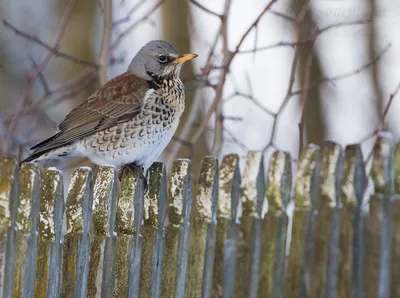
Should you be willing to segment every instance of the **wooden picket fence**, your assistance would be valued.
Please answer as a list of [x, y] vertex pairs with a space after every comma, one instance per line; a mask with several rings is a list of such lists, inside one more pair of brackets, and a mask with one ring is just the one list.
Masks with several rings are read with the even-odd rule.
[[[15, 159], [0, 157], [0, 297], [283, 297], [287, 298], [314, 297], [400, 297], [400, 150], [400, 145], [394, 146], [391, 135], [381, 133], [374, 148], [371, 175], [375, 192], [371, 195], [364, 195], [368, 185], [360, 145], [349, 145], [344, 150], [337, 144], [328, 141], [322, 149], [314, 145], [307, 146], [302, 153], [296, 173], [292, 180], [290, 154], [276, 150], [272, 155], [266, 175], [263, 166], [263, 155], [259, 152], [248, 152], [242, 176], [239, 170], [239, 157], [233, 154], [225, 156], [220, 164], [213, 156], [204, 158], [193, 197], [191, 160], [181, 159], [175, 161], [168, 180], [163, 163], [155, 163], [148, 171], [149, 190], [143, 195], [142, 182], [128, 173], [119, 181], [113, 167], [99, 167], [93, 175], [91, 168], [83, 167], [73, 171], [67, 197], [63, 197], [63, 173], [53, 168], [40, 171], [34, 164], [25, 164], [19, 169]], [[294, 205], [293, 213], [288, 217], [287, 206], [293, 199]]]

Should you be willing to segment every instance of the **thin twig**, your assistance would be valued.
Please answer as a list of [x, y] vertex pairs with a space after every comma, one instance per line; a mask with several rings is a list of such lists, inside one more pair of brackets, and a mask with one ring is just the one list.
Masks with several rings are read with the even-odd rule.
[[[27, 80], [26, 85], [22, 93], [19, 105], [13, 118], [11, 121], [7, 131], [6, 144], [5, 152], [9, 152], [12, 147], [15, 131], [21, 117], [21, 115], [29, 97], [30, 91], [39, 74], [45, 69], [48, 64], [50, 60], [54, 55], [54, 51], [49, 51], [44, 59], [34, 71], [30, 75]], [[64, 12], [61, 22], [59, 30], [58, 30], [54, 44], [53, 49], [57, 48], [65, 32], [71, 14], [74, 7], [76, 3], [76, 0], [71, 0], [68, 4]]]
[[46, 43], [40, 39], [36, 37], [26, 33], [18, 29], [12, 25], [6, 20], [2, 18], [2, 22], [5, 27], [11, 29], [15, 34], [33, 42], [43, 47], [49, 51], [49, 52], [58, 57], [60, 57], [75, 63], [78, 64], [91, 67], [97, 69], [98, 65], [92, 62], [72, 56], [61, 51], [56, 47], [50, 45]]
[[[391, 43], [389, 43], [381, 52], [370, 61], [362, 66], [354, 70], [336, 76], [328, 77], [321, 78], [318, 82], [315, 83], [310, 85], [307, 90], [308, 91], [320, 86], [323, 83], [327, 82], [331, 83], [335, 85], [337, 81], [339, 81], [352, 76], [360, 73], [364, 71], [372, 66], [383, 57], [390, 48], [391, 47]], [[296, 95], [301, 94], [304, 90], [300, 89], [293, 92], [292, 95]]]
[[[223, 16], [219, 14], [214, 12], [207, 8], [203, 5], [201, 4], [197, 1], [193, 0], [189, 0], [190, 4], [191, 3], [205, 12], [209, 14], [217, 17], [220, 18]], [[225, 13], [224, 14], [225, 16]]]
[[117, 26], [126, 22], [130, 21], [131, 18], [135, 11], [139, 9], [145, 2], [146, 4], [146, 0], [142, 0], [132, 7], [125, 17], [121, 19], [114, 21], [112, 24], [113, 27]]
[[112, 42], [111, 49], [112, 51], [116, 49], [116, 48], [122, 41], [126, 36], [130, 34], [133, 29], [134, 29], [140, 24], [149, 19], [152, 14], [163, 4], [168, 0], [160, 0], [146, 13], [144, 13], [143, 17], [142, 17], [119, 34], [113, 43]]
[[[380, 119], [378, 126], [378, 128], [364, 137], [363, 137], [359, 143], [363, 143], [368, 140], [374, 137], [383, 131], [386, 121], [387, 116], [394, 99], [399, 91], [400, 91], [400, 81], [394, 91], [390, 94], [389, 99], [386, 105], [383, 113]], [[376, 139], [373, 146], [366, 159], [364, 164], [367, 165], [370, 161], [372, 157], [374, 151], [377, 145], [377, 139]]]

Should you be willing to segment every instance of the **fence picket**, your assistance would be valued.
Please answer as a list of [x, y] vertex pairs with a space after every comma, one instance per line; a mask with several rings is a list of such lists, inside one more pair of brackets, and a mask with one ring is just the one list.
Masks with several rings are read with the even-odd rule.
[[[134, 225], [134, 237], [132, 245], [131, 244], [129, 263], [128, 288], [128, 298], [135, 298], [139, 297], [139, 293], [141, 266], [142, 242], [141, 228], [143, 219], [144, 199], [144, 192], [143, 183], [142, 179], [136, 179], [136, 183], [131, 185], [135, 187], [134, 208], [133, 206], [134, 218], [134, 222], [131, 224]], [[126, 215], [124, 222], [124, 231], [128, 226], [128, 231], [124, 232], [132, 231], [131, 226], [126, 224], [130, 222], [130, 211], [124, 215]], [[132, 183], [134, 181], [131, 177], [128, 181], [128, 183], [131, 179]], [[118, 223], [118, 217], [117, 220]]]
[[366, 249], [365, 272], [365, 280], [374, 281], [365, 283], [365, 298], [374, 297], [384, 298], [389, 297], [390, 274], [391, 230], [391, 215], [393, 188], [393, 176], [394, 150], [391, 136], [387, 134], [382, 134], [378, 137], [374, 151], [371, 174], [375, 189], [375, 194], [370, 197], [369, 204], [369, 211], [366, 226]]
[[8, 298], [12, 297], [14, 276], [15, 242], [15, 225], [16, 209], [18, 201], [19, 175], [17, 167], [18, 163], [14, 158], [1, 157], [0, 162], [0, 297]]
[[111, 297], [113, 280], [112, 276], [113, 268], [113, 238], [114, 222], [117, 200], [116, 202], [115, 181], [115, 169], [112, 167], [99, 167], [97, 174], [94, 181], [93, 190], [93, 198], [91, 224], [93, 233], [90, 242], [90, 254], [87, 293], [87, 297]]
[[213, 277], [213, 288], [212, 297], [233, 297], [234, 291], [236, 256], [236, 250], [237, 216], [238, 206], [240, 198], [240, 182], [239, 159], [238, 154], [231, 154], [224, 157], [219, 168], [219, 194], [217, 214], [217, 225], [214, 268]]
[[191, 227], [189, 243], [189, 257], [186, 296], [196, 298], [203, 297], [207, 298], [211, 296], [212, 286], [213, 268], [215, 241], [216, 219], [216, 211], [218, 200], [218, 162], [216, 158], [212, 157], [204, 157], [201, 168], [196, 198], [193, 204], [191, 219]]
[[311, 288], [310, 297], [313, 298], [328, 297], [336, 297], [336, 291], [338, 255], [340, 224], [340, 219], [341, 193], [340, 188], [343, 172], [343, 156], [342, 149], [339, 145], [332, 142], [326, 142], [323, 148], [321, 166], [320, 194], [317, 203], [317, 220], [315, 236], [315, 251], [313, 264], [311, 270], [311, 279], [310, 284]]
[[400, 280], [397, 278], [392, 278], [395, 277], [400, 276], [400, 143], [396, 144], [395, 157], [395, 178], [395, 192], [394, 190], [395, 195], [392, 201], [392, 248], [391, 281], [390, 291], [391, 293], [391, 297], [400, 297]]
[[63, 173], [53, 168], [41, 171], [33, 164], [23, 164], [19, 170], [16, 159], [0, 157], [0, 296], [8, 298], [21, 297], [147, 297], [206, 298], [228, 297], [342, 298], [396, 297], [400, 295], [400, 283], [397, 277], [400, 273], [400, 142], [395, 151], [391, 134], [380, 132], [373, 150], [371, 176], [375, 191], [373, 195], [367, 193], [367, 177], [360, 144], [347, 145], [344, 158], [342, 148], [336, 143], [326, 141], [321, 155], [318, 146], [311, 144], [304, 148], [300, 157], [293, 190], [294, 208], [289, 231], [288, 205], [292, 192], [291, 163], [289, 152], [275, 151], [272, 155], [266, 177], [264, 171], [263, 152], [248, 151], [242, 177], [239, 168], [239, 156], [235, 154], [225, 155], [219, 168], [217, 158], [208, 156], [203, 159], [195, 197], [192, 204], [192, 169], [190, 160], [180, 159], [173, 162], [172, 173], [167, 182], [163, 163], [154, 163], [147, 172], [149, 190], [144, 194], [142, 180], [126, 170], [117, 181], [114, 167], [99, 167], [92, 183], [92, 169], [83, 167], [73, 172], [64, 209]]
[[117, 235], [115, 238], [115, 253], [114, 258], [115, 258], [113, 270], [114, 270], [114, 279], [112, 295], [114, 297], [128, 297], [129, 281], [129, 265], [131, 262], [131, 254], [134, 250], [135, 218], [135, 210], [134, 206], [137, 193], [136, 187], [139, 178], [128, 171], [124, 171], [120, 184], [121, 184], [115, 222], [115, 231]]
[[164, 225], [166, 217], [167, 205], [166, 180], [165, 173], [165, 168], [162, 163], [156, 162], [150, 168], [148, 172], [149, 188], [144, 197], [144, 206], [143, 217], [144, 223], [140, 231], [142, 244], [141, 246], [142, 252], [141, 256], [140, 285], [140, 297], [155, 297], [160, 297], [161, 287], [161, 278], [163, 262], [164, 238]]
[[86, 297], [89, 253], [89, 230], [92, 205], [92, 171], [90, 168], [82, 167], [73, 172], [69, 189], [65, 208], [67, 228], [67, 234], [64, 239], [63, 248], [63, 265], [62, 282], [61, 297]]
[[294, 193], [294, 201], [295, 205], [293, 213], [291, 238], [290, 245], [284, 290], [284, 297], [288, 298], [297, 297], [308, 297], [310, 289], [310, 269], [313, 261], [314, 247], [315, 220], [316, 214], [314, 210], [318, 193], [320, 149], [317, 145], [308, 145], [303, 151], [301, 155], [295, 180]]
[[179, 159], [174, 162], [172, 166], [171, 176], [168, 189], [168, 218], [169, 223], [165, 233], [165, 246], [163, 266], [162, 285], [162, 297], [185, 297], [186, 273], [187, 273], [190, 218], [189, 218], [191, 209], [192, 199], [191, 160]]
[[291, 170], [291, 158], [289, 153], [285, 152], [275, 151], [271, 157], [267, 177], [266, 186], [267, 184], [266, 194], [268, 205], [268, 211], [263, 220], [262, 249], [259, 289], [259, 293], [258, 297], [271, 297], [278, 298], [283, 296], [284, 284], [286, 248], [288, 221], [288, 216], [286, 212], [286, 207], [289, 202], [291, 194], [292, 175]]
[[338, 274], [341, 277], [338, 279], [337, 290], [338, 297], [362, 297], [362, 285], [363, 247], [362, 230], [363, 230], [361, 218], [362, 199], [366, 184], [363, 158], [360, 146], [358, 145], [350, 145], [345, 148], [345, 153], [344, 176], [342, 186], [342, 198], [343, 208], [341, 212], [340, 246]]
[[239, 216], [240, 223], [238, 228], [237, 245], [237, 264], [236, 273], [237, 271], [236, 282], [235, 297], [257, 297], [258, 288], [261, 246], [262, 212], [265, 196], [265, 176], [263, 164], [263, 153], [252, 151], [248, 153], [243, 173], [242, 186], [242, 212]]
[[63, 180], [62, 172], [55, 169], [47, 169], [42, 173], [41, 194], [40, 205], [39, 228], [37, 266], [35, 286], [35, 297], [59, 297], [60, 292], [62, 245], [62, 229], [64, 217]]
[[19, 198], [16, 217], [16, 233], [15, 238], [16, 242], [15, 269], [13, 297], [32, 297], [34, 293], [36, 264], [37, 240], [37, 232], [39, 211], [40, 195], [40, 173], [38, 168], [32, 164], [23, 164], [19, 173], [19, 181], [20, 185], [19, 192]]

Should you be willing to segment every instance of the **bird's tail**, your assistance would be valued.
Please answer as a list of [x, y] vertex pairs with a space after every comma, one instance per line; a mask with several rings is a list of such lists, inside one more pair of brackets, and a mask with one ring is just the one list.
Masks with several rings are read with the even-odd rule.
[[66, 146], [44, 150], [37, 150], [31, 154], [31, 155], [21, 162], [21, 164], [27, 162], [38, 162], [43, 160], [56, 159], [67, 157], [76, 156], [78, 155], [76, 151], [76, 146], [75, 144], [71, 144]]

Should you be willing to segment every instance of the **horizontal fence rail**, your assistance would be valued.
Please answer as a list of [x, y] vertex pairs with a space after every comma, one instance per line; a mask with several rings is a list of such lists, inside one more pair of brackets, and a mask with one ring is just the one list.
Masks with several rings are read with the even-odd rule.
[[[63, 173], [54, 168], [42, 170], [33, 164], [24, 164], [20, 167], [15, 159], [0, 156], [0, 297], [245, 297], [376, 298], [400, 297], [400, 145], [395, 146], [390, 134], [380, 134], [374, 147], [370, 182], [367, 177], [360, 145], [350, 145], [344, 148], [333, 142], [326, 142], [322, 148], [312, 144], [304, 148], [298, 162], [296, 173], [292, 173], [292, 161], [288, 152], [276, 151], [270, 157], [268, 171], [264, 170], [263, 153], [248, 152], [242, 175], [239, 168], [239, 158], [236, 154], [227, 155], [220, 161], [210, 156], [204, 157], [198, 181], [193, 182], [191, 160], [179, 159], [173, 163], [171, 174], [167, 178], [164, 164], [157, 162], [147, 171], [148, 189], [144, 192], [142, 180], [125, 170], [121, 177], [113, 167], [79, 168], [73, 172], [67, 194], [64, 199]], [[368, 183], [373, 183], [373, 194], [366, 194]]]

